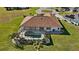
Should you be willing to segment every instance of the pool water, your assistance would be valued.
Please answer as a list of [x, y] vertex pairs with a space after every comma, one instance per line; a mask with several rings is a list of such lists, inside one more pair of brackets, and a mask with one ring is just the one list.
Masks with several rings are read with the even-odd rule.
[[41, 33], [37, 31], [26, 31], [25, 34], [25, 36], [29, 36], [33, 38], [40, 38], [41, 37]]

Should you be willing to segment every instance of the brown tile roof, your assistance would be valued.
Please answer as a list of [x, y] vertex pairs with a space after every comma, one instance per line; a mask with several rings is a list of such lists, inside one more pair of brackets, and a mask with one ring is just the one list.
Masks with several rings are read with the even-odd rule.
[[34, 16], [28, 16], [26, 17], [25, 17], [23, 21], [22, 21], [20, 25], [24, 24], [26, 22]]
[[30, 19], [29, 20], [28, 19], [28, 17], [27, 19], [25, 18], [27, 21], [28, 20], [29, 21], [23, 22], [25, 23], [21, 24], [21, 26], [30, 27], [61, 27], [61, 26], [58, 20], [53, 16], [52, 17], [46, 16], [34, 16]]

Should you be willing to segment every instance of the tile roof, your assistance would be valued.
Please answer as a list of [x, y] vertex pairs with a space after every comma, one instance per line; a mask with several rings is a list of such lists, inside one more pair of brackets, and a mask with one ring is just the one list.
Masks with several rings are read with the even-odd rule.
[[[58, 20], [53, 16], [52, 17], [48, 16], [34, 16], [30, 18], [30, 19], [26, 17], [24, 20], [27, 20], [27, 21], [24, 22], [23, 20], [23, 23], [21, 25], [21, 26], [30, 27], [62, 27]], [[29, 19], [30, 20], [28, 20], [28, 19]]]

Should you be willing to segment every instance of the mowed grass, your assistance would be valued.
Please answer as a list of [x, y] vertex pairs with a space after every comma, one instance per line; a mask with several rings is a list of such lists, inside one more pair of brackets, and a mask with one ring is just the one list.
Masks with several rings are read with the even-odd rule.
[[9, 38], [10, 34], [13, 34], [11, 33], [16, 32], [19, 27], [20, 22], [22, 21], [23, 17], [16, 17], [14, 20], [6, 24], [0, 24], [0, 50], [9, 50], [9, 49], [11, 45], [10, 43], [12, 43], [10, 39]]
[[77, 14], [79, 14], [79, 12], [75, 12], [66, 11], [58, 13], [63, 16], [66, 15]]
[[26, 15], [27, 16], [28, 15], [32, 15], [36, 13], [35, 10], [38, 8], [33, 8], [22, 10], [18, 10], [6, 11], [6, 9], [1, 7], [0, 8], [0, 23], [6, 23], [10, 21], [15, 17]]
[[[35, 9], [37, 8], [33, 8], [25, 10], [18, 10], [10, 11], [6, 11], [4, 8], [0, 8], [0, 51], [13, 51], [11, 50], [18, 51], [22, 49], [20, 49], [15, 47], [10, 38], [9, 39], [10, 34], [11, 34], [18, 31], [20, 23], [21, 23], [24, 18], [23, 15], [27, 15], [26, 16], [30, 14], [31, 12], [31, 15], [35, 14]], [[25, 46], [25, 48], [28, 48], [24, 50], [33, 50], [32, 46], [30, 44], [29, 46]]]
[[[11, 40], [10, 38], [9, 40], [9, 35], [14, 32], [16, 32], [19, 28], [19, 26], [23, 19], [24, 19], [23, 14], [29, 15], [31, 11], [33, 14], [35, 13], [35, 9], [31, 8], [33, 9], [30, 9], [30, 11], [28, 10], [26, 11], [24, 10], [25, 11], [21, 10], [23, 11], [20, 10], [16, 11], [18, 10], [11, 11], [7, 11], [3, 8], [0, 9], [1, 12], [0, 13], [3, 13], [1, 14], [0, 15], [0, 51], [20, 51], [22, 50], [20, 49], [15, 47]], [[50, 35], [52, 36], [52, 40], [54, 45], [46, 46], [45, 44], [44, 47], [40, 49], [42, 50], [40, 51], [66, 51], [79, 50], [79, 27], [68, 23], [64, 21], [61, 21], [64, 26], [66, 29], [70, 34], [71, 35]], [[35, 48], [34, 50], [33, 45], [25, 45], [24, 48], [25, 49], [21, 51], [24, 51], [35, 51]], [[8, 15], [5, 13], [10, 13], [12, 14], [7, 14], [10, 16], [6, 16]], [[16, 15], [19, 14], [19, 15], [18, 16], [14, 16], [14, 13]], [[1, 18], [2, 15], [3, 15], [5, 16]], [[21, 12], [23, 13], [21, 14], [18, 13]], [[11, 18], [10, 15], [13, 15]], [[27, 11], [28, 11], [29, 11], [28, 13]]]
[[61, 21], [62, 23], [70, 34], [71, 35], [50, 35], [52, 36], [52, 40], [54, 44], [54, 45], [49, 46], [45, 46], [43, 47], [45, 48], [40, 50], [53, 51], [51, 50], [55, 51], [75, 51], [79, 50], [79, 27], [68, 23], [64, 21]]

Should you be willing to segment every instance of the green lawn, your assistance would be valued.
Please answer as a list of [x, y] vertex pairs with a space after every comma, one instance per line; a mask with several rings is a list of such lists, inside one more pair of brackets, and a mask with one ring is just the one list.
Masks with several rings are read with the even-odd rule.
[[38, 8], [33, 8], [22, 10], [18, 10], [8, 11], [7, 12], [5, 8], [0, 7], [0, 23], [5, 23], [9, 22], [15, 17], [26, 15], [27, 16], [28, 15], [32, 15], [36, 13], [35, 10]]
[[[21, 50], [17, 48], [12, 44], [11, 39], [9, 39], [9, 35], [13, 33], [14, 32], [16, 32], [19, 28], [19, 26], [21, 22], [24, 18], [23, 15], [27, 15], [26, 16], [31, 14], [31, 15], [35, 14], [35, 12], [36, 8], [33, 8], [25, 10], [17, 10], [11, 11], [7, 11], [3, 8], [0, 8], [0, 48], [1, 52], [3, 50], [10, 50], [8, 51], [13, 50]], [[31, 46], [30, 48], [30, 45], [26, 47], [27, 49], [25, 50], [33, 50]]]
[[11, 41], [9, 38], [9, 35], [14, 32], [16, 32], [18, 28], [21, 21], [22, 21], [23, 17], [16, 17], [14, 20], [9, 23], [5, 24], [0, 24], [0, 50], [9, 50], [10, 47], [12, 42]]
[[[10, 38], [9, 40], [9, 35], [14, 32], [16, 32], [19, 28], [19, 26], [21, 22], [24, 18], [23, 15], [26, 14], [24, 15], [29, 15], [30, 13], [34, 14], [35, 12], [35, 8], [32, 8], [28, 10], [21, 10], [23, 11], [20, 10], [16, 11], [18, 10], [11, 11], [7, 11], [3, 8], [0, 8], [0, 12], [1, 10], [0, 15], [0, 51], [4, 50], [5, 51], [21, 51], [21, 49], [15, 47], [13, 43], [12, 43]], [[43, 51], [53, 51], [51, 50], [59, 51], [64, 50], [62, 51], [66, 50], [70, 51], [68, 50], [79, 50], [79, 27], [68, 23], [64, 21], [61, 21], [64, 26], [70, 34], [71, 35], [50, 35], [52, 36], [52, 40], [54, 45], [46, 46], [45, 44], [43, 48], [40, 49]], [[35, 50], [32, 45], [25, 45], [24, 48], [23, 52], [24, 50], [29, 51], [34, 51]]]
[[75, 12], [65, 11], [64, 12], [60, 12], [59, 14], [64, 16], [65, 15], [77, 14], [79, 14], [79, 12]]
[[62, 23], [70, 34], [71, 35], [52, 35], [51, 34], [54, 45], [50, 46], [45, 46], [44, 49], [41, 50], [49, 50], [62, 51], [70, 51], [79, 50], [79, 27], [76, 26], [68, 23], [64, 21], [61, 21]]

